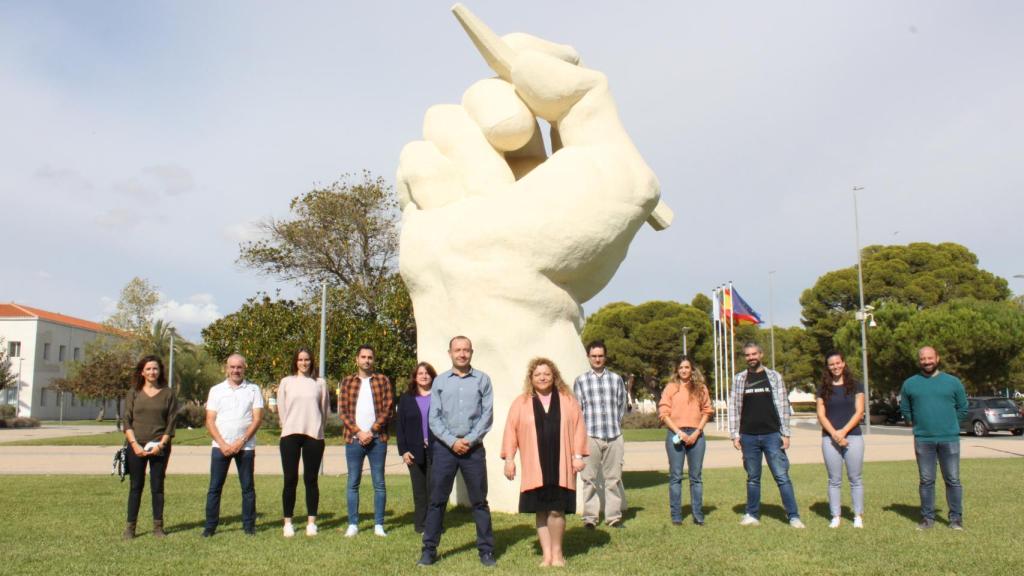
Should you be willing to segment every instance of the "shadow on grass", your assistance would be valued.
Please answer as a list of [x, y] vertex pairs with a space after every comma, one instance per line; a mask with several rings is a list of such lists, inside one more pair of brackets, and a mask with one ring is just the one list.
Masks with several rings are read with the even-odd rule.
[[[496, 558], [500, 559], [509, 546], [522, 540], [527, 538], [534, 537], [536, 533], [534, 528], [526, 525], [518, 525], [513, 527], [494, 531], [494, 554]], [[458, 554], [465, 552], [477, 550], [477, 545], [475, 540], [466, 542], [454, 548], [441, 552], [442, 548], [439, 549], [440, 555], [445, 558], [449, 558]]]
[[[218, 523], [217, 532], [221, 532], [242, 531], [242, 516], [238, 514], [230, 516], [221, 516]], [[165, 532], [169, 534], [185, 532], [192, 530], [199, 530], [205, 527], [205, 520], [176, 524], [172, 526], [165, 526]], [[268, 530], [270, 527], [266, 525], [261, 525], [261, 520], [265, 517], [265, 513], [257, 512], [256, 519], [256, 528], [257, 532]]]
[[[891, 503], [881, 509], [886, 512], [893, 512], [908, 519], [916, 523], [922, 519], [920, 505], [916, 504]], [[937, 514], [942, 511], [938, 507], [934, 510], [936, 514], [935, 519], [936, 523], [945, 524], [948, 522], [940, 519]]]
[[[692, 505], [688, 504], [682, 506], [681, 512], [684, 519], [692, 519]], [[713, 514], [717, 510], [717, 506], [704, 506], [703, 511], [705, 518]], [[666, 508], [665, 512], [667, 513], [670, 511]]]
[[[810, 506], [810, 510], [822, 518], [829, 520], [831, 520], [832, 516], [828, 502], [818, 501]], [[851, 508], [847, 506], [841, 506], [841, 517], [852, 519], [853, 517], [853, 513]]]
[[668, 476], [666, 472], [646, 471], [628, 472], [623, 473], [623, 484], [627, 491], [632, 490], [667, 484], [667, 480]]
[[[766, 504], [762, 503], [760, 507], [761, 511], [761, 516], [771, 518], [786, 523], [789, 521], [788, 516], [784, 508], [778, 505], [772, 504]], [[735, 505], [732, 509], [736, 514], [741, 515], [746, 514], [746, 507], [745, 503]]]

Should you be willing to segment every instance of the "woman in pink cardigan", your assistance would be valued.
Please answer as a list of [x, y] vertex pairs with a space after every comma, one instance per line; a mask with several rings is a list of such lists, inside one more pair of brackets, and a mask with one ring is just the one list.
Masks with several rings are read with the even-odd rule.
[[576, 476], [584, 467], [584, 457], [588, 455], [588, 442], [581, 409], [554, 363], [547, 358], [536, 358], [529, 362], [523, 394], [512, 401], [503, 437], [501, 456], [505, 461], [504, 474], [510, 480], [514, 480], [516, 474], [515, 455], [519, 451], [522, 470], [519, 512], [524, 513], [535, 513], [537, 531], [543, 554], [542, 566], [565, 566], [562, 544], [565, 527], [565, 515], [575, 513], [576, 499], [575, 492]]

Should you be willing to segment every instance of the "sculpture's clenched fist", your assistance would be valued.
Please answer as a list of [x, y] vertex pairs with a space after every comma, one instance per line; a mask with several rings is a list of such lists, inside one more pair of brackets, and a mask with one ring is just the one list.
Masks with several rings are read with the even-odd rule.
[[[671, 212], [659, 202], [659, 183], [622, 127], [604, 74], [581, 66], [576, 50], [521, 33], [499, 38], [464, 8], [456, 4], [455, 14], [498, 77], [479, 81], [465, 92], [461, 104], [432, 106], [425, 115], [422, 140], [407, 144], [401, 154], [396, 183], [403, 212], [399, 268], [411, 294], [417, 322], [419, 357], [445, 365], [448, 340], [457, 333], [471, 337], [476, 349], [475, 360], [495, 381], [495, 429], [500, 430], [509, 402], [519, 391], [527, 361], [536, 354], [551, 357], [568, 376], [583, 371], [587, 366], [579, 338], [581, 305], [605, 286], [624, 258], [631, 239], [646, 220], [660, 230], [671, 222]], [[549, 123], [552, 154], [548, 156], [537, 118]]]

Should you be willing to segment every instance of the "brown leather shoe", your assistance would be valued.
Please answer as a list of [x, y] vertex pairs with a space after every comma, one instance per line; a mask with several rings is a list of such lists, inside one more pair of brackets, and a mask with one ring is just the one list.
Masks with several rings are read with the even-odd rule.
[[122, 540], [129, 540], [134, 539], [136, 530], [136, 522], [127, 522], [126, 526], [122, 535]]
[[153, 530], [152, 535], [157, 538], [163, 538], [167, 536], [163, 529], [163, 520], [154, 520], [153, 525]]

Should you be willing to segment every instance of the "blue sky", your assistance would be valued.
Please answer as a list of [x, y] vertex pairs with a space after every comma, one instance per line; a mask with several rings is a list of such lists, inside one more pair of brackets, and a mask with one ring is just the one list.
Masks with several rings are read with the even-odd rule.
[[[855, 257], [851, 186], [860, 185], [862, 244], [955, 241], [972, 248], [984, 268], [1008, 278], [1015, 293], [1024, 291], [1021, 230], [1024, 78], [1019, 74], [1024, 6], [1017, 2], [534, 2], [467, 4], [498, 32], [524, 31], [576, 46], [587, 65], [608, 74], [625, 125], [662, 183], [663, 197], [677, 212], [676, 224], [665, 233], [642, 229], [613, 282], [585, 307], [590, 312], [611, 301], [682, 300], [732, 279], [751, 305], [768, 315], [768, 271], [775, 270], [775, 320], [782, 326], [799, 322], [799, 293], [826, 271], [853, 264]], [[105, 318], [121, 287], [136, 274], [154, 282], [166, 297], [161, 311], [193, 339], [209, 320], [231, 312], [256, 291], [293, 290], [235, 266], [239, 241], [253, 237], [253, 221], [285, 214], [289, 198], [346, 173], [368, 169], [391, 181], [402, 145], [419, 137], [423, 112], [432, 104], [460, 101], [462, 90], [489, 72], [449, 12], [450, 2], [44, 2], [0, 2], [0, 189], [5, 215], [1, 238], [5, 249], [0, 298], [95, 320]]]

